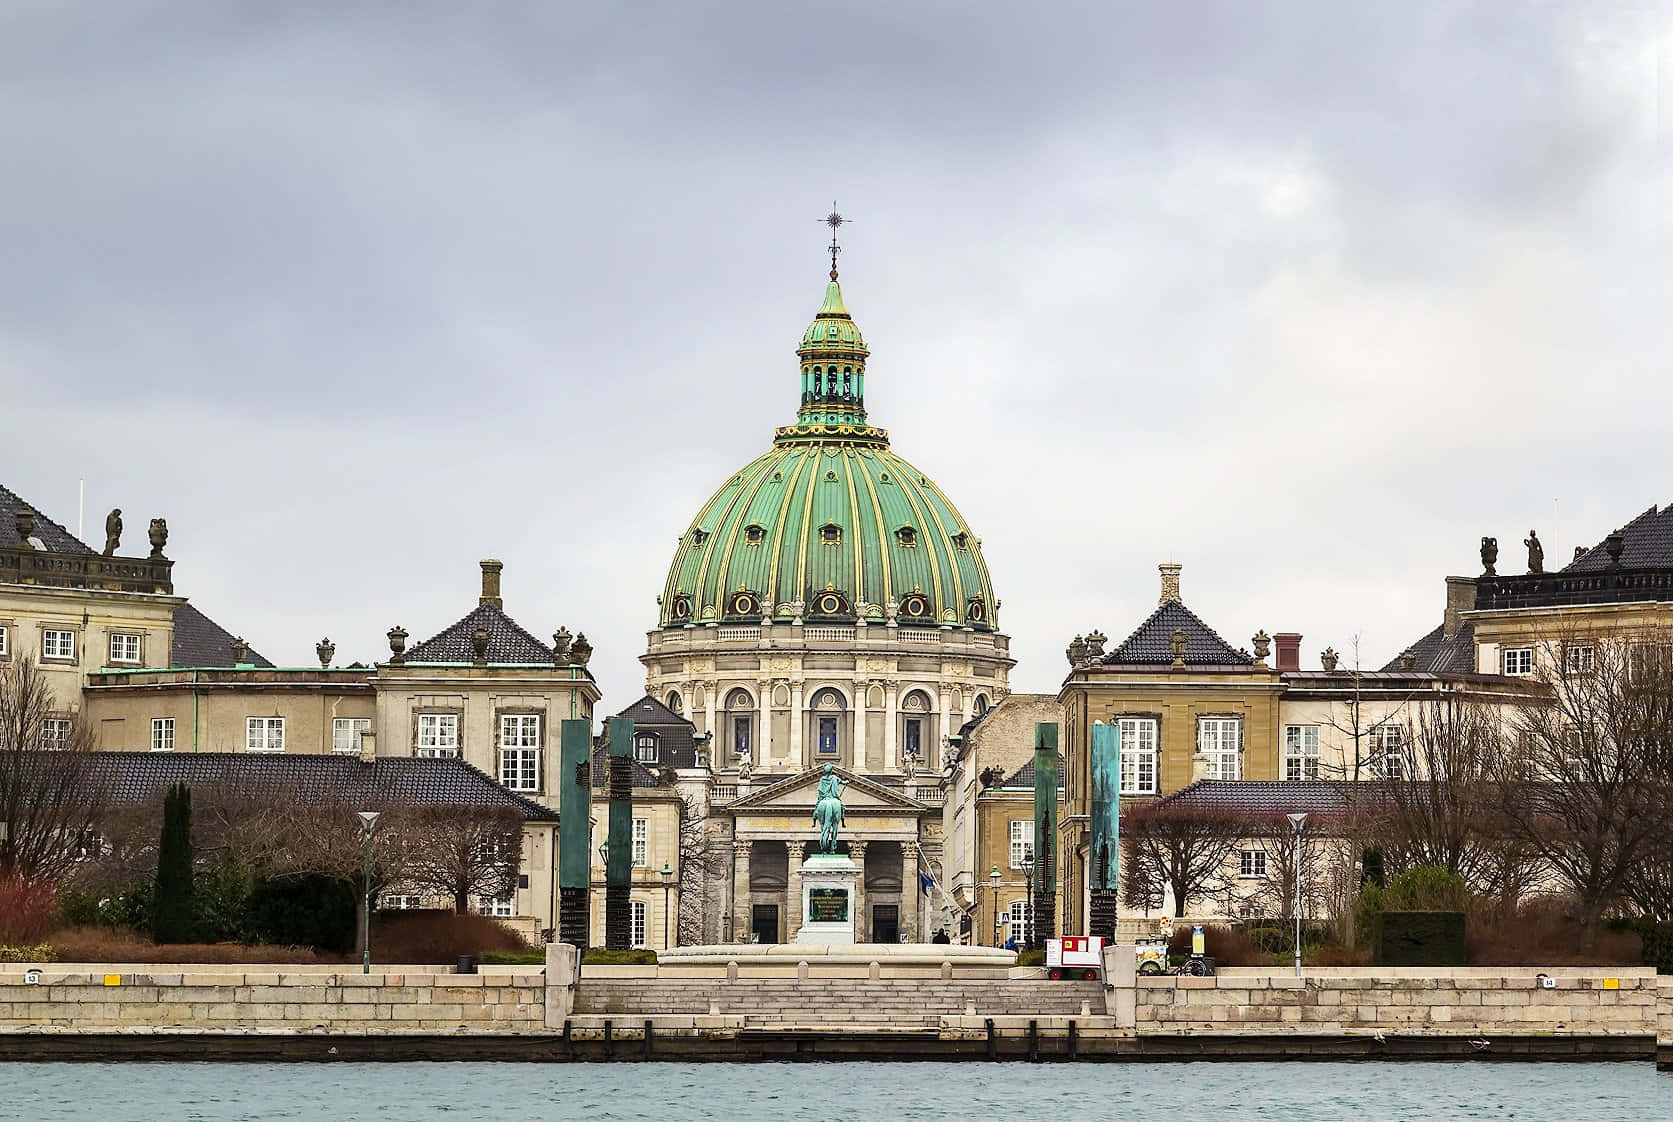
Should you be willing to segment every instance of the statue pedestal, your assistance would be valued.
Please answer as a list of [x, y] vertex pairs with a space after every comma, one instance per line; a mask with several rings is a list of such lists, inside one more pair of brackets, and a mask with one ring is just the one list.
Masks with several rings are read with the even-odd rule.
[[848, 856], [837, 854], [817, 854], [806, 859], [801, 867], [802, 895], [802, 923], [795, 942], [799, 944], [828, 945], [846, 945], [855, 943], [855, 909], [857, 883], [860, 870]]

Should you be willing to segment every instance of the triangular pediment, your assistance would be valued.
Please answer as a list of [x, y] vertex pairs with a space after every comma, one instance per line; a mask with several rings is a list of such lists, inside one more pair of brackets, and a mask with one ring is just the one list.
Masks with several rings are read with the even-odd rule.
[[[817, 800], [818, 786], [823, 773], [822, 766], [789, 776], [732, 801], [727, 808], [731, 812], [778, 809], [811, 809]], [[931, 808], [888, 786], [840, 767], [833, 766], [833, 772], [849, 783], [843, 794], [844, 807], [849, 813], [869, 811], [924, 812]]]

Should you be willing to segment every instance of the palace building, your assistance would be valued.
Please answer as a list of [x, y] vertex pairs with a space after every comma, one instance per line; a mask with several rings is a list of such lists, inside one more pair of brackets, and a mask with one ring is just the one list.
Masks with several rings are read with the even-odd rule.
[[941, 796], [937, 783], [944, 741], [1008, 694], [1009, 642], [997, 625], [1000, 605], [981, 552], [981, 540], [937, 483], [891, 449], [889, 434], [868, 421], [866, 405], [868, 347], [844, 300], [833, 256], [824, 301], [797, 346], [798, 411], [794, 423], [778, 428], [769, 449], [726, 478], [685, 528], [669, 568], [643, 661], [649, 695], [692, 724], [710, 763], [703, 797], [712, 840], [735, 847], [724, 887], [710, 892], [706, 931], [715, 937], [788, 941], [796, 936], [800, 855], [813, 834], [809, 819], [819, 770], [828, 762], [849, 781], [849, 854], [865, 865], [860, 939], [929, 939], [936, 904], [920, 907], [920, 886], [940, 900]]

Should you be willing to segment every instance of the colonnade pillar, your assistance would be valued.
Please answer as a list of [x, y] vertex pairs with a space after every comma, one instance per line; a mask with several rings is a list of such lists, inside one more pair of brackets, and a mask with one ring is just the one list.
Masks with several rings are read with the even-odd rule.
[[903, 858], [902, 865], [902, 886], [900, 928], [909, 943], [923, 942], [919, 925], [919, 902], [921, 894], [918, 856], [920, 847], [916, 841], [907, 841], [902, 843]]
[[809, 766], [803, 750], [803, 738], [806, 715], [803, 711], [803, 697], [802, 682], [794, 679], [791, 684], [790, 756], [792, 768], [799, 769]]
[[864, 866], [867, 843], [861, 839], [849, 842], [849, 857], [858, 868], [853, 903], [854, 914], [853, 916], [856, 941], [865, 942], [871, 941], [869, 919], [866, 910], [865, 885], [865, 870]]
[[853, 709], [854, 716], [853, 751], [852, 768], [856, 771], [863, 772], [866, 767], [867, 735], [866, 694], [868, 690], [867, 682], [861, 680], [854, 683], [853, 687], [855, 702]]
[[802, 904], [803, 889], [801, 868], [804, 858], [805, 842], [797, 840], [785, 842], [788, 858], [786, 914], [784, 937], [786, 942], [795, 942], [803, 921]]
[[747, 941], [751, 928], [749, 877], [749, 862], [752, 844], [745, 840], [733, 840], [734, 866], [732, 892], [732, 924], [731, 941], [738, 942]]
[[884, 770], [890, 774], [898, 772], [900, 767], [899, 753], [898, 706], [898, 682], [890, 680], [885, 685], [885, 737]]

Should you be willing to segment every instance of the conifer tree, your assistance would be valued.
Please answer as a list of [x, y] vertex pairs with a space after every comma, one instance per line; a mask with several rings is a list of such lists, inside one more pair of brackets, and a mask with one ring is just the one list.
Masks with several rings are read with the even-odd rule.
[[171, 786], [165, 797], [153, 906], [152, 934], [155, 943], [181, 943], [191, 940], [194, 923], [193, 881], [193, 856], [191, 836], [191, 797], [189, 787], [181, 783]]

